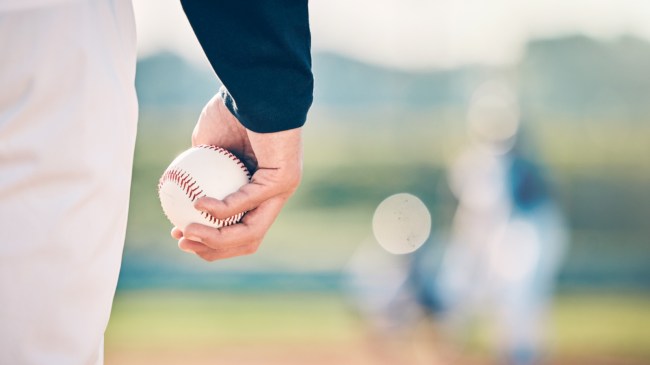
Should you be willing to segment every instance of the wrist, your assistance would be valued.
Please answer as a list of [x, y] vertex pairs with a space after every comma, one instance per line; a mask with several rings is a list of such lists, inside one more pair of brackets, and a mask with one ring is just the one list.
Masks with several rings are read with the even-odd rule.
[[278, 132], [266, 133], [259, 133], [247, 129], [248, 138], [254, 151], [258, 161], [259, 168], [271, 168], [280, 169], [278, 168], [302, 169], [302, 158], [303, 154], [302, 137], [302, 128], [297, 128]]

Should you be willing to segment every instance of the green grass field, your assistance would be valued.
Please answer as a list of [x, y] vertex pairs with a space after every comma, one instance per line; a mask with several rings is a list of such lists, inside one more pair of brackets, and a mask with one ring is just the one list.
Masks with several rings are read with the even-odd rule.
[[[298, 294], [294, 293], [254, 294], [128, 291], [118, 293], [106, 337], [106, 356], [108, 365], [129, 364], [154, 364], [181, 363], [190, 365], [207, 363], [224, 364], [273, 364], [326, 363], [322, 359], [329, 359], [334, 364], [370, 364], [377, 363], [359, 322], [347, 309], [341, 298], [333, 294]], [[553, 349], [550, 362], [560, 364], [650, 364], [650, 296], [634, 295], [564, 294], [555, 301], [551, 322]], [[490, 339], [480, 336], [465, 355], [468, 363], [487, 363], [484, 348]], [[411, 338], [414, 346], [425, 347], [433, 354], [444, 351], [442, 345], [444, 341], [436, 334]]]

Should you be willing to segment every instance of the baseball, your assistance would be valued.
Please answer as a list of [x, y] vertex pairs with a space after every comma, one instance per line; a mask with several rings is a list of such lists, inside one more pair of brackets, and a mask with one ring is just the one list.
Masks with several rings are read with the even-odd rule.
[[416, 196], [406, 193], [401, 193], [390, 196], [382, 201], [376, 209], [373, 218], [372, 224], [374, 236], [379, 244], [387, 251], [394, 254], [405, 254], [410, 253], [418, 249], [428, 239], [431, 228], [431, 215], [425, 204]]
[[193, 205], [196, 200], [204, 196], [221, 199], [234, 192], [250, 181], [250, 173], [242, 162], [230, 152], [220, 147], [208, 145], [199, 145], [185, 151], [173, 160], [160, 179], [158, 186], [159, 199], [164, 213], [174, 226], [182, 230], [191, 223], [198, 223], [216, 228], [219, 228], [237, 223], [243, 216], [244, 212], [235, 215], [223, 220], [219, 219], [207, 213], [196, 210]]

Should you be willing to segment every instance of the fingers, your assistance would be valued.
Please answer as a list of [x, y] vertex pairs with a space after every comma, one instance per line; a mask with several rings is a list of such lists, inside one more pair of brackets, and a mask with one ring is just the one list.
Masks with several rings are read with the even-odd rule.
[[225, 219], [241, 212], [247, 212], [238, 224], [218, 229], [198, 224], [192, 224], [186, 227], [183, 232], [172, 230], [172, 236], [179, 240], [179, 248], [186, 251], [193, 252], [202, 258], [209, 261], [251, 254], [256, 252], [262, 240], [289, 197], [296, 189], [300, 179], [300, 173], [291, 174], [279, 169], [260, 169], [256, 173], [251, 183], [245, 185], [236, 192], [226, 197], [222, 200], [206, 197], [198, 199], [194, 207], [201, 211], [206, 212], [220, 219]]
[[274, 198], [265, 202], [254, 210], [246, 214], [240, 223], [219, 229], [197, 224], [188, 225], [179, 241], [179, 248], [185, 251], [193, 252], [205, 260], [210, 261], [252, 254], [256, 252], [266, 233], [279, 213], [286, 200], [282, 198]]
[[180, 240], [183, 236], [183, 232], [179, 229], [177, 227], [173, 227], [172, 231], [171, 232], [171, 236], [175, 239]]
[[179, 240], [179, 247], [184, 250], [193, 252], [208, 261], [250, 254], [256, 251], [263, 238], [285, 203], [298, 187], [302, 174], [302, 136], [300, 128], [272, 133], [257, 133], [243, 128], [229, 112], [220, 99], [214, 99], [209, 104], [200, 117], [194, 132], [193, 143], [204, 143], [220, 145], [243, 157], [245, 162], [251, 163], [255, 169], [252, 181], [221, 200], [205, 197], [195, 201], [195, 208], [219, 219], [226, 219], [242, 212], [247, 212], [240, 223], [227, 227], [217, 229], [197, 224], [188, 225], [183, 231], [173, 230], [171, 236]]
[[279, 185], [269, 185], [258, 183], [254, 181], [243, 186], [237, 191], [227, 196], [222, 200], [206, 197], [201, 198], [196, 201], [194, 205], [197, 210], [208, 213], [217, 218], [222, 220], [243, 212], [252, 210], [271, 198], [284, 192]]
[[201, 243], [185, 239], [181, 239], [179, 242], [179, 247], [180, 249], [189, 253], [193, 253], [205, 260], [210, 262], [218, 260], [247, 255], [255, 253], [259, 246], [246, 245], [241, 247], [233, 247], [213, 249], [208, 247]]

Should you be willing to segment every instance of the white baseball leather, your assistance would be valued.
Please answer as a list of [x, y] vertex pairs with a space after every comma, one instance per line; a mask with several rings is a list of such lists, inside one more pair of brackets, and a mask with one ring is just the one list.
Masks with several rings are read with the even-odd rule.
[[160, 179], [158, 190], [163, 211], [173, 225], [182, 230], [191, 223], [198, 223], [218, 228], [236, 223], [242, 218], [244, 211], [226, 219], [221, 220], [207, 213], [199, 211], [194, 208], [194, 203], [199, 197], [207, 196], [218, 199], [222, 199], [250, 181], [250, 175], [244, 164], [235, 156], [223, 148], [207, 145], [200, 145], [187, 150], [173, 160]]

